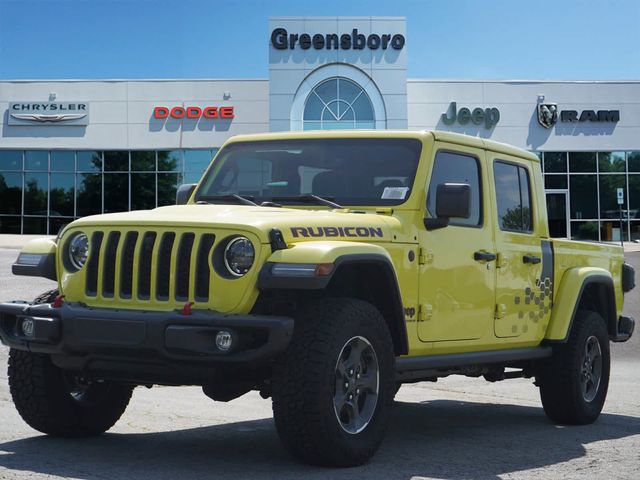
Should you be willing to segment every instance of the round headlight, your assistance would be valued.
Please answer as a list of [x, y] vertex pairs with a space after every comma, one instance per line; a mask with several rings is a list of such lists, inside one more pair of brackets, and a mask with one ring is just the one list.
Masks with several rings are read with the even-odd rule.
[[245, 237], [237, 237], [229, 242], [226, 247], [224, 253], [224, 262], [227, 269], [232, 276], [240, 277], [246, 274], [254, 263], [255, 255], [255, 251], [253, 245], [249, 239]]
[[79, 233], [72, 237], [68, 244], [68, 253], [70, 262], [73, 267], [79, 270], [84, 266], [87, 260], [89, 252], [89, 238], [83, 233]]

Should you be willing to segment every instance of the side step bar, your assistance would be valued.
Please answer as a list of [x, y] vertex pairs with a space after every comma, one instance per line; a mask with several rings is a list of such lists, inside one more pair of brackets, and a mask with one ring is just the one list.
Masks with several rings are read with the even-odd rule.
[[399, 378], [407, 376], [414, 377], [413, 373], [431, 371], [446, 370], [458, 367], [477, 365], [508, 364], [515, 362], [540, 359], [552, 356], [552, 348], [548, 346], [531, 348], [510, 349], [491, 351], [456, 354], [436, 355], [431, 355], [415, 357], [399, 358], [396, 359], [396, 371]]

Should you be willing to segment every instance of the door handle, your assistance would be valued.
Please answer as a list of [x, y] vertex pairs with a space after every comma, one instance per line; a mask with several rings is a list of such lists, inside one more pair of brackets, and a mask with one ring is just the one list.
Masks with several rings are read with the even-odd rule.
[[541, 258], [537, 256], [533, 255], [524, 255], [523, 258], [523, 263], [538, 264], [541, 262]]
[[487, 261], [487, 262], [496, 260], [497, 256], [495, 253], [485, 252], [481, 251], [477, 251], [475, 252], [474, 253], [474, 260], [479, 261]]

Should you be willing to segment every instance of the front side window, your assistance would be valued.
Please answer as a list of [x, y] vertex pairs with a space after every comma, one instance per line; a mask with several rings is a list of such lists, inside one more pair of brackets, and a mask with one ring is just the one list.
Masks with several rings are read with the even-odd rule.
[[234, 194], [249, 198], [257, 203], [264, 201], [273, 201], [284, 204], [308, 204], [301, 197], [307, 194], [313, 194], [346, 206], [387, 205], [399, 205], [409, 198], [412, 188], [421, 150], [421, 141], [414, 139], [353, 139], [328, 139], [240, 142], [229, 145], [219, 152], [213, 166], [206, 174], [197, 193], [196, 200], [211, 201], [223, 201], [222, 197]]
[[450, 225], [467, 226], [478, 226], [482, 224], [481, 193], [479, 166], [477, 159], [472, 156], [448, 151], [439, 151], [436, 155], [427, 196], [427, 210], [432, 217], [436, 217], [436, 193], [438, 184], [451, 183], [461, 183], [469, 185], [471, 189], [471, 202], [470, 217], [465, 219], [459, 218], [451, 219]]
[[501, 230], [505, 231], [524, 232], [528, 233], [532, 232], [532, 217], [530, 193], [530, 185], [529, 174], [526, 168], [514, 164], [497, 161], [494, 164], [494, 175], [499, 225]]

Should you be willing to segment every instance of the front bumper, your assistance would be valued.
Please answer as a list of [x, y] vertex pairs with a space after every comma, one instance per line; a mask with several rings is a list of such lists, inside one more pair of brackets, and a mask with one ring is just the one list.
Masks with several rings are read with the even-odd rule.
[[[188, 316], [178, 311], [164, 312], [92, 308], [79, 304], [66, 303], [55, 309], [51, 304], [31, 305], [23, 303], [1, 303], [0, 308], [0, 337], [3, 343], [13, 348], [52, 355], [54, 363], [78, 370], [112, 370], [116, 368], [134, 371], [144, 364], [178, 370], [195, 366], [199, 368], [210, 366], [256, 364], [272, 358], [286, 349], [293, 332], [293, 319], [286, 317], [251, 315], [227, 315], [212, 311], [194, 310]], [[221, 330], [231, 331], [233, 340], [231, 348], [225, 352], [216, 347], [215, 336]]]

